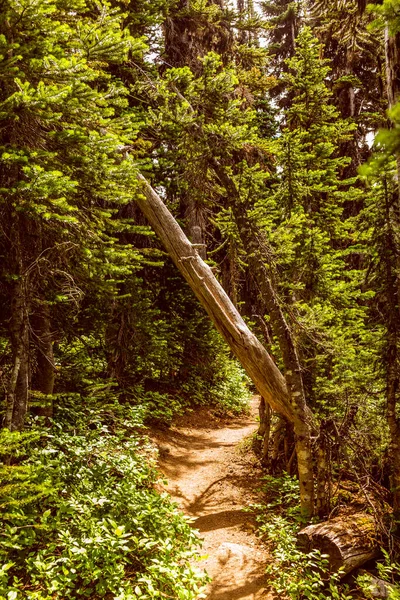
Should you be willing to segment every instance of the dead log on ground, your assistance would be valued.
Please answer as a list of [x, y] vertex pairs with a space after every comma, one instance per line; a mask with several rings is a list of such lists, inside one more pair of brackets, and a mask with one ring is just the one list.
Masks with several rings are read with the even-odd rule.
[[329, 567], [332, 572], [337, 572], [341, 567], [341, 576], [345, 575], [354, 569], [362, 565], [369, 560], [376, 557], [379, 549], [376, 537], [376, 528], [373, 516], [363, 513], [359, 513], [351, 515], [339, 517], [321, 523], [308, 526], [298, 533], [298, 545], [305, 553], [316, 549], [329, 556]]

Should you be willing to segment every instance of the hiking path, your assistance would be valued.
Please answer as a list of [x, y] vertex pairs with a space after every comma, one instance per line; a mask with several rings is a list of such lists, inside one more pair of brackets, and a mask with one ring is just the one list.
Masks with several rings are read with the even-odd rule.
[[168, 481], [166, 489], [184, 513], [193, 519], [192, 526], [199, 531], [204, 542], [200, 554], [206, 556], [197, 566], [205, 570], [213, 578], [207, 589], [207, 600], [271, 600], [274, 596], [269, 592], [265, 570], [268, 559], [268, 551], [256, 535], [254, 515], [242, 510], [260, 500], [259, 491], [261, 471], [257, 461], [250, 449], [252, 435], [257, 429], [258, 397], [253, 397], [250, 404], [250, 413], [231, 418], [218, 418], [206, 409], [200, 409], [182, 417], [167, 431], [155, 431], [152, 436], [159, 448], [160, 469]]

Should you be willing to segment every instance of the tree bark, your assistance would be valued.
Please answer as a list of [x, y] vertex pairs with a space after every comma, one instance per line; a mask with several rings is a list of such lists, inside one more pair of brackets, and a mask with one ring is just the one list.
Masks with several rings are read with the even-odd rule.
[[51, 330], [50, 312], [48, 305], [41, 305], [37, 313], [32, 316], [31, 323], [37, 349], [36, 362], [36, 370], [33, 377], [31, 388], [47, 396], [44, 400], [41, 405], [35, 408], [35, 414], [51, 418], [53, 415], [53, 403], [51, 397], [54, 391], [55, 375], [55, 371], [53, 347], [53, 338]]
[[259, 408], [260, 425], [258, 430], [257, 435], [261, 437], [262, 441], [261, 446], [261, 462], [263, 466], [268, 467], [269, 463], [269, 444], [271, 429], [271, 424], [272, 412], [270, 406], [261, 396]]
[[137, 198], [137, 203], [164, 245], [171, 258], [192, 289], [214, 324], [245, 369], [262, 397], [267, 401], [271, 408], [293, 423], [296, 431], [296, 447], [299, 465], [301, 502], [304, 513], [311, 515], [313, 511], [313, 488], [312, 469], [309, 419], [311, 414], [306, 412], [306, 406], [301, 407], [296, 396], [289, 394], [285, 380], [266, 350], [247, 326], [208, 266], [200, 257], [160, 198], [140, 174], [139, 179], [142, 183], [143, 194]]
[[391, 462], [390, 469], [390, 486], [393, 497], [393, 515], [397, 523], [396, 529], [399, 529], [400, 519], [400, 425], [399, 420], [396, 415], [397, 395], [399, 392], [399, 380], [398, 365], [389, 364], [387, 380], [387, 418], [390, 434], [390, 448], [389, 450]]
[[390, 485], [393, 496], [393, 514], [396, 525], [396, 529], [400, 529], [400, 421], [398, 414], [400, 387], [400, 315], [399, 302], [400, 298], [399, 281], [399, 272], [400, 250], [398, 246], [397, 233], [399, 229], [399, 221], [396, 198], [391, 207], [391, 199], [386, 193], [385, 220], [385, 232], [382, 251], [385, 270], [385, 280], [384, 287], [386, 307], [385, 321], [386, 331], [386, 351], [385, 355], [386, 379], [386, 394], [387, 408], [386, 415], [390, 436], [389, 454], [390, 458]]
[[29, 382], [29, 344], [28, 311], [23, 277], [21, 276], [19, 280], [15, 285], [12, 293], [11, 308], [10, 335], [12, 351], [12, 370], [6, 394], [6, 408], [4, 422], [4, 426], [12, 431], [19, 430], [23, 428], [28, 406]]
[[263, 346], [247, 326], [207, 264], [203, 261], [161, 199], [143, 177], [139, 175], [144, 195], [137, 198], [136, 202], [162, 242], [174, 263], [188, 283], [218, 330], [253, 381], [259, 392], [274, 410], [292, 421], [295, 417], [289, 398], [284, 378]]
[[26, 321], [22, 333], [22, 345], [23, 349], [21, 357], [17, 382], [15, 393], [15, 400], [14, 407], [12, 429], [21, 431], [24, 428], [25, 420], [28, 410], [29, 392], [29, 378], [30, 374], [29, 355], [29, 340], [28, 325]]
[[[389, 306], [386, 320], [387, 334], [387, 388], [386, 392], [387, 404], [387, 418], [390, 434], [390, 448], [391, 470], [390, 480], [393, 497], [394, 518], [397, 524], [397, 530], [400, 526], [400, 421], [397, 415], [400, 389], [400, 361], [399, 346], [400, 342], [399, 277], [400, 256], [395, 229], [399, 229], [400, 207], [400, 155], [397, 151], [396, 157], [397, 167], [397, 197], [392, 204], [386, 196], [386, 223], [387, 233], [384, 250], [384, 258], [386, 265], [386, 295]], [[385, 36], [386, 81], [388, 105], [391, 109], [400, 99], [400, 33], [391, 33], [387, 24]]]
[[186, 229], [189, 238], [193, 246], [197, 249], [198, 253], [203, 260], [206, 260], [207, 256], [207, 247], [205, 243], [205, 222], [201, 208], [194, 202], [189, 200], [186, 202], [185, 217]]
[[390, 109], [398, 101], [400, 92], [400, 33], [392, 34], [391, 33], [388, 26], [386, 26], [385, 33], [385, 50], [386, 72], [386, 84], [388, 103]]
[[358, 513], [348, 516], [338, 517], [329, 521], [309, 526], [299, 532], [298, 541], [300, 547], [307, 552], [316, 548], [329, 557], [329, 571], [335, 572], [341, 569], [341, 577], [378, 555], [378, 548], [375, 523], [373, 516], [362, 513]]
[[316, 514], [320, 517], [326, 517], [330, 511], [330, 480], [328, 447], [326, 429], [326, 424], [323, 422], [320, 427], [319, 436], [317, 442], [316, 461], [317, 465], [316, 506]]

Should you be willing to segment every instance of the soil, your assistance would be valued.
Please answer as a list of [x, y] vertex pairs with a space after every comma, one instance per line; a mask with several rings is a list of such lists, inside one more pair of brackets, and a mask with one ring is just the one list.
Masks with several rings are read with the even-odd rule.
[[267, 549], [256, 536], [254, 515], [242, 509], [260, 500], [257, 490], [261, 471], [256, 458], [250, 450], [252, 434], [257, 430], [258, 398], [254, 397], [251, 402], [250, 414], [228, 419], [217, 418], [210, 410], [202, 409], [180, 418], [168, 431], [155, 431], [153, 437], [159, 448], [160, 467], [168, 482], [167, 490], [186, 515], [193, 518], [193, 527], [198, 530], [204, 541], [201, 553], [206, 556], [198, 565], [203, 569], [213, 578], [206, 591], [208, 600], [269, 600], [274, 597], [268, 590], [265, 568], [268, 561]]

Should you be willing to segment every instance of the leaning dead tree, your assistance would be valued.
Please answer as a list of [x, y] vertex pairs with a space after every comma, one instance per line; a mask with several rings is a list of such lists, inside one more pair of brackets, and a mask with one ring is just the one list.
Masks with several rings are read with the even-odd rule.
[[284, 313], [279, 297], [270, 257], [273, 253], [265, 237], [253, 219], [249, 218], [247, 211], [241, 200], [240, 193], [234, 181], [228, 174], [222, 164], [213, 158], [212, 163], [216, 174], [226, 191], [227, 202], [230, 207], [239, 232], [240, 239], [247, 254], [248, 265], [261, 291], [262, 299], [268, 313], [272, 330], [278, 342], [281, 351], [284, 369], [284, 375], [293, 415], [292, 421], [295, 438], [295, 444], [300, 485], [304, 502], [309, 506], [314, 506], [314, 490], [313, 457], [311, 444], [312, 417], [307, 405], [301, 364], [293, 333]]
[[[248, 374], [262, 397], [272, 409], [292, 424], [297, 435], [296, 448], [299, 476], [301, 508], [304, 514], [310, 517], [314, 512], [314, 502], [309, 490], [314, 488], [312, 464], [303, 465], [308, 461], [312, 462], [310, 454], [301, 444], [310, 445], [310, 437], [301, 439], [304, 426], [312, 423], [312, 414], [307, 406], [300, 412], [296, 394], [290, 393], [284, 377], [265, 348], [250, 330], [207, 264], [202, 260], [195, 246], [188, 239], [159, 196], [152, 188], [143, 176], [139, 175], [142, 194], [137, 197], [136, 202], [162, 243], [178, 269], [188, 283], [212, 321]], [[346, 572], [368, 560], [376, 551], [375, 527], [373, 518], [360, 514], [346, 519], [339, 519], [339, 523], [329, 521], [302, 531], [303, 539], [307, 538], [306, 550], [312, 547], [321, 548], [328, 553], [332, 570], [341, 567]], [[355, 552], [350, 548], [355, 545]]]
[[214, 324], [250, 377], [261, 395], [268, 403], [272, 409], [284, 417], [294, 425], [294, 429], [298, 432], [296, 446], [299, 469], [300, 497], [302, 511], [307, 515], [311, 516], [315, 510], [311, 491], [314, 487], [313, 476], [308, 449], [310, 445], [308, 422], [312, 415], [306, 406], [301, 413], [294, 397], [288, 391], [285, 379], [262, 344], [250, 330], [206, 263], [201, 258], [161, 199], [144, 178], [139, 175], [143, 193], [137, 200], [138, 205], [163, 244], [172, 260], [188, 283]]
[[293, 413], [286, 387], [285, 379], [264, 347], [249, 329], [209, 267], [201, 258], [161, 199], [143, 177], [139, 175], [144, 195], [139, 197], [136, 202], [165, 247], [169, 255], [190, 286], [218, 330], [244, 367], [256, 386], [259, 392], [266, 400], [273, 410], [286, 417], [289, 421], [293, 421]]

